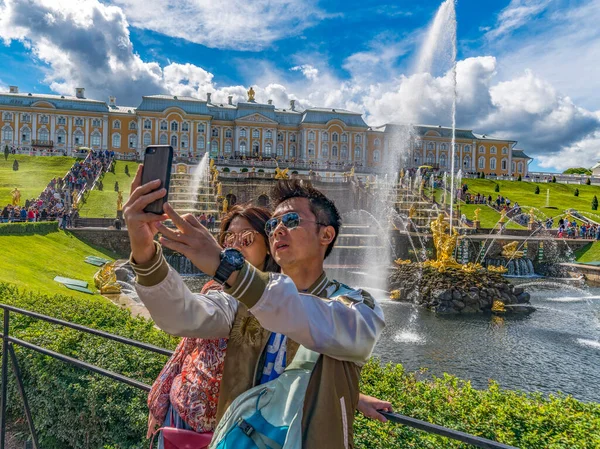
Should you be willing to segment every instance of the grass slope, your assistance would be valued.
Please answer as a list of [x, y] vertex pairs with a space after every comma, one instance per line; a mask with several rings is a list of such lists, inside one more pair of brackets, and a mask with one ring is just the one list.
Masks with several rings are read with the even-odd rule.
[[600, 262], [600, 241], [595, 241], [578, 250], [574, 254], [577, 262], [584, 263], [596, 262]]
[[[116, 161], [115, 169], [115, 173], [106, 173], [102, 179], [104, 189], [101, 191], [97, 189], [92, 190], [80, 210], [80, 216], [94, 218], [112, 218], [116, 217], [117, 193], [114, 189], [116, 181], [119, 185], [119, 189], [123, 194], [123, 201], [126, 202], [129, 196], [130, 185], [135, 175], [138, 166], [138, 162]], [[128, 166], [129, 171], [129, 175], [125, 174], [125, 166]]]
[[[66, 174], [74, 162], [75, 158], [58, 156], [48, 157], [41, 157], [21, 155], [9, 155], [8, 160], [5, 160], [3, 152], [0, 152], [0, 206], [4, 206], [12, 201], [11, 191], [17, 186], [21, 192], [21, 204], [23, 205], [26, 199], [37, 198], [42, 191], [51, 179], [58, 176], [62, 177]], [[19, 164], [19, 171], [14, 171], [12, 169], [15, 157]]]
[[0, 236], [0, 282], [7, 282], [26, 289], [46, 294], [60, 294], [80, 297], [89, 295], [70, 290], [53, 280], [56, 275], [88, 281], [91, 290], [96, 291], [93, 282], [93, 276], [98, 268], [84, 262], [85, 256], [92, 255], [113, 259], [117, 256], [106, 250], [99, 250], [81, 241], [68, 232], [58, 231], [43, 235]]

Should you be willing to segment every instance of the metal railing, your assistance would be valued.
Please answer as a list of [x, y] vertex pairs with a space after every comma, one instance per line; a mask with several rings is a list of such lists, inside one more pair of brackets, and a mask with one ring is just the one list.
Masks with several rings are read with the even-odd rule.
[[[143, 391], [150, 392], [151, 386], [120, 374], [11, 336], [10, 335], [10, 313], [26, 316], [79, 331], [166, 356], [171, 356], [173, 351], [80, 325], [5, 304], [0, 304], [3, 315], [2, 350], [0, 405], [0, 449], [5, 449], [6, 437], [6, 427], [8, 392], [8, 368], [10, 363], [16, 380], [18, 391], [23, 403], [25, 415], [31, 435], [34, 449], [40, 449], [37, 433], [34, 424], [23, 382], [19, 364], [14, 349], [14, 345], [29, 349], [72, 365], [112, 379]], [[386, 418], [393, 422], [411, 427], [427, 432], [470, 444], [476, 447], [487, 449], [519, 449], [498, 442], [395, 413], [381, 412]]]

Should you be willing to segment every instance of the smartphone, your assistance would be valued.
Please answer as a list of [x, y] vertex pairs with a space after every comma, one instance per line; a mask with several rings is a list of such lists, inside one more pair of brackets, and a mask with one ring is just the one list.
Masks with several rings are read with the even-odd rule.
[[148, 213], [153, 213], [161, 215], [164, 213], [163, 206], [167, 201], [171, 174], [171, 169], [173, 157], [173, 147], [165, 145], [156, 145], [154, 146], [149, 146], [145, 149], [142, 176], [142, 185], [154, 180], [159, 179], [161, 183], [156, 190], [165, 188], [167, 192], [165, 196], [151, 203], [143, 209]]

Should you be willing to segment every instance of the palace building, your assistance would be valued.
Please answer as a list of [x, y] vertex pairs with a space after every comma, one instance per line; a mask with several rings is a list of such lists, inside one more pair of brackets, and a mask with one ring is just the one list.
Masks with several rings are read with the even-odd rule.
[[[115, 97], [109, 97], [109, 102], [87, 99], [83, 88], [77, 88], [74, 96], [20, 93], [18, 87], [11, 86], [9, 92], [0, 93], [1, 141], [3, 147], [52, 151], [70, 154], [80, 148], [105, 149], [124, 154], [139, 155], [145, 147], [152, 144], [172, 145], [178, 158], [199, 158], [209, 151], [211, 156], [224, 158], [255, 158], [353, 165], [359, 173], [362, 169], [374, 171], [384, 163], [387, 152], [395, 146], [394, 137], [407, 125], [388, 124], [376, 127], [367, 125], [360, 113], [340, 109], [316, 108], [297, 110], [293, 99], [288, 109], [277, 109], [270, 100], [267, 104], [256, 103], [252, 87], [248, 93], [248, 101], [233, 104], [231, 95], [227, 103], [213, 103], [210, 92], [205, 99], [167, 95], [143, 96], [138, 107], [117, 105]], [[530, 158], [522, 151], [515, 148], [516, 141], [477, 134], [470, 130], [456, 129], [455, 170], [514, 176], [527, 175]], [[450, 171], [451, 128], [436, 126], [414, 126], [409, 138], [409, 164], [416, 167], [426, 165]]]

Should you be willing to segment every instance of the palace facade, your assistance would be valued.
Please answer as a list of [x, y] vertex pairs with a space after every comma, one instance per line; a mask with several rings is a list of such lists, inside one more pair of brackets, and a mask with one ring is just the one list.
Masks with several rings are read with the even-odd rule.
[[[374, 128], [366, 124], [360, 113], [340, 109], [312, 108], [299, 111], [292, 100], [288, 109], [277, 109], [270, 100], [266, 105], [255, 102], [251, 94], [247, 102], [233, 104], [231, 96], [227, 103], [214, 103], [208, 93], [206, 100], [168, 95], [143, 96], [138, 107], [119, 106], [114, 97], [109, 97], [109, 102], [87, 99], [83, 88], [77, 88], [75, 96], [20, 93], [17, 86], [11, 86], [9, 92], [0, 93], [1, 143], [13, 148], [32, 148], [38, 150], [52, 150], [69, 154], [82, 147], [111, 150], [124, 154], [141, 154], [143, 148], [152, 144], [171, 145], [179, 158], [198, 158], [206, 153], [226, 159], [239, 157], [334, 163], [355, 166], [357, 171], [368, 168], [373, 171], [382, 166], [388, 153], [396, 146], [395, 139], [407, 126], [390, 124]], [[516, 141], [495, 138], [460, 129], [456, 131], [455, 170], [502, 175], [526, 175], [531, 159], [515, 147]], [[414, 126], [409, 138], [409, 163], [413, 166], [427, 165], [444, 170], [450, 170], [451, 129], [439, 126]]]

